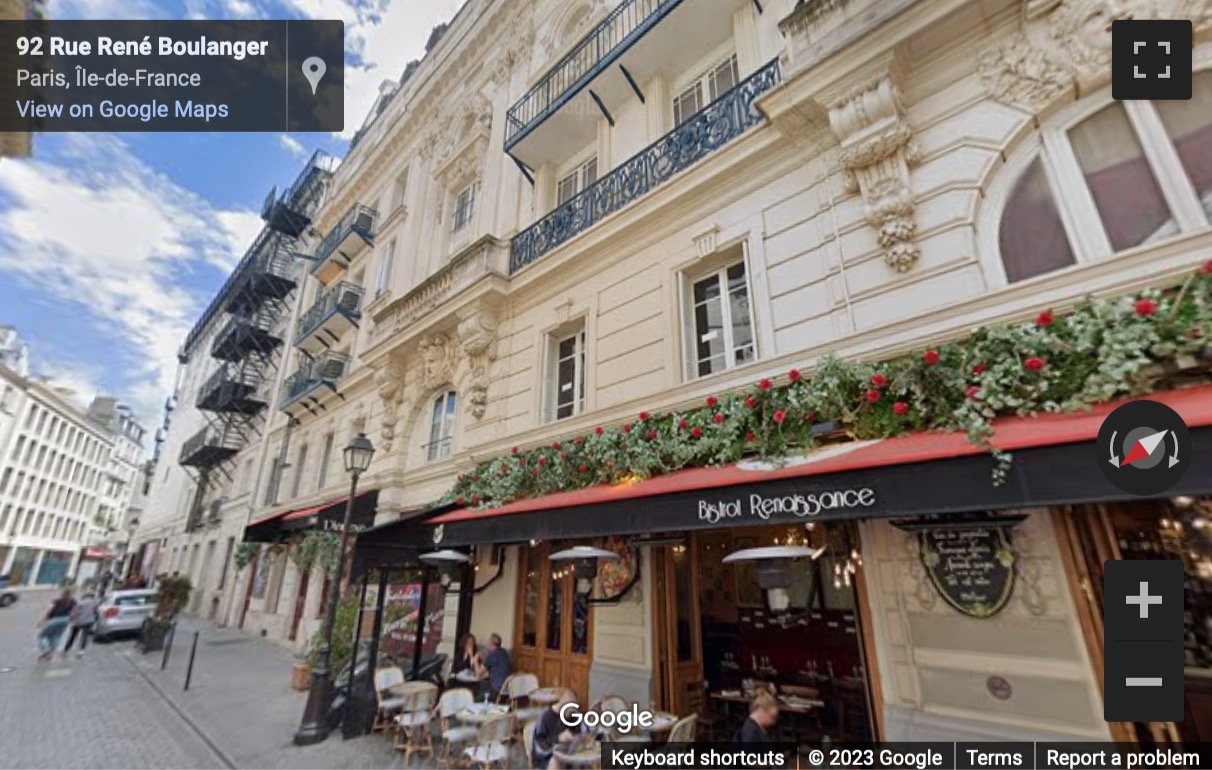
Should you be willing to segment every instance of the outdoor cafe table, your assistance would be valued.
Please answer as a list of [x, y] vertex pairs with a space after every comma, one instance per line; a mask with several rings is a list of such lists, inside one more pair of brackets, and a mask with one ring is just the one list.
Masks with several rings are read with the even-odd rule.
[[458, 721], [474, 724], [482, 724], [494, 719], [511, 714], [511, 710], [506, 705], [494, 704], [474, 703], [454, 715]]
[[578, 767], [591, 767], [600, 764], [602, 758], [601, 743], [595, 742], [580, 750], [572, 753], [567, 753], [557, 748], [552, 751], [553, 756], [564, 765]]
[[530, 704], [540, 706], [548, 705], [557, 702], [562, 697], [563, 691], [561, 688], [550, 687], [538, 689], [528, 694], [527, 698]]

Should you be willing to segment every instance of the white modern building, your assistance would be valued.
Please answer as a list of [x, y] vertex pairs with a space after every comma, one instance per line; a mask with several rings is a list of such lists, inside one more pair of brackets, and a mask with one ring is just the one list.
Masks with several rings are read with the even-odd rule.
[[130, 535], [142, 515], [145, 495], [145, 443], [146, 429], [138, 423], [130, 407], [111, 397], [97, 396], [90, 405], [87, 418], [110, 433], [113, 440], [108, 464], [105, 468], [96, 521], [97, 529], [94, 534], [98, 542], [90, 543], [77, 574], [77, 580], [83, 580], [94, 575], [99, 568], [119, 569], [126, 555]]

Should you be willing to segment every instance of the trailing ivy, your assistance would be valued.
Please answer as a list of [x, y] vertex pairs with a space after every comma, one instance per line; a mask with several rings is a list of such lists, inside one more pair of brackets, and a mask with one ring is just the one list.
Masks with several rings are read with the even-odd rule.
[[814, 446], [814, 424], [833, 423], [855, 439], [883, 438], [918, 430], [963, 430], [971, 442], [990, 450], [995, 459], [992, 481], [1002, 483], [1010, 456], [990, 446], [993, 420], [1000, 416], [1074, 411], [1117, 398], [1148, 393], [1156, 386], [1161, 370], [1179, 370], [1196, 357], [1206, 358], [1212, 336], [1212, 265], [1209, 261], [1172, 292], [1147, 291], [1134, 296], [1088, 299], [1064, 315], [1045, 310], [1032, 321], [978, 329], [967, 339], [882, 362], [859, 362], [826, 357], [811, 374], [793, 369], [776, 383], [766, 378], [745, 389], [708, 397], [701, 407], [668, 413], [643, 413], [621, 426], [599, 426], [586, 433], [483, 462], [459, 478], [445, 500], [473, 507], [494, 506], [562, 491], [648, 478], [690, 467], [716, 466], [755, 456], [777, 462], [791, 452], [806, 452]]
[[260, 544], [253, 542], [241, 542], [236, 548], [234, 556], [234, 560], [237, 572], [241, 572], [249, 566], [256, 558], [260, 551]]
[[288, 556], [300, 572], [308, 572], [318, 564], [323, 572], [329, 572], [336, 567], [340, 551], [340, 538], [334, 533], [315, 530], [308, 530], [297, 540], [291, 544]]

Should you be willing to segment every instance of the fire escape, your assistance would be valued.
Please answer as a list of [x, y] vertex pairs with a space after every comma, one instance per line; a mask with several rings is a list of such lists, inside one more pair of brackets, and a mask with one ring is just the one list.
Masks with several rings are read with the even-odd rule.
[[[263, 431], [288, 328], [292, 304], [302, 270], [300, 241], [319, 207], [337, 161], [326, 153], [316, 152], [290, 188], [280, 195], [276, 188], [270, 192], [261, 210], [265, 225], [188, 339], [183, 352], [187, 357], [211, 326], [218, 326], [209, 354], [218, 364], [197, 392], [195, 404], [206, 420], [206, 425], [183, 444], [179, 462], [196, 481], [197, 489], [187, 520], [187, 531], [203, 526], [206, 494], [220, 474], [230, 483], [234, 457]], [[218, 522], [219, 503], [212, 503], [207, 520]]]

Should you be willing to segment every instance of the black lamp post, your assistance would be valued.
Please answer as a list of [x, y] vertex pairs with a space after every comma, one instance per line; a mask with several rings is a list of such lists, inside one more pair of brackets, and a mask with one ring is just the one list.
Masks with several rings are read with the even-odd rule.
[[301, 746], [311, 745], [326, 740], [330, 731], [327, 716], [331, 692], [331, 674], [329, 669], [332, 638], [340, 592], [340, 584], [344, 571], [351, 519], [359, 477], [369, 468], [375, 449], [364, 433], [359, 433], [343, 451], [345, 467], [351, 478], [350, 493], [346, 503], [338, 559], [335, 574], [331, 575], [325, 620], [322, 630], [322, 643], [318, 651], [317, 667], [312, 672], [311, 684], [302, 722], [294, 737], [294, 744]]

